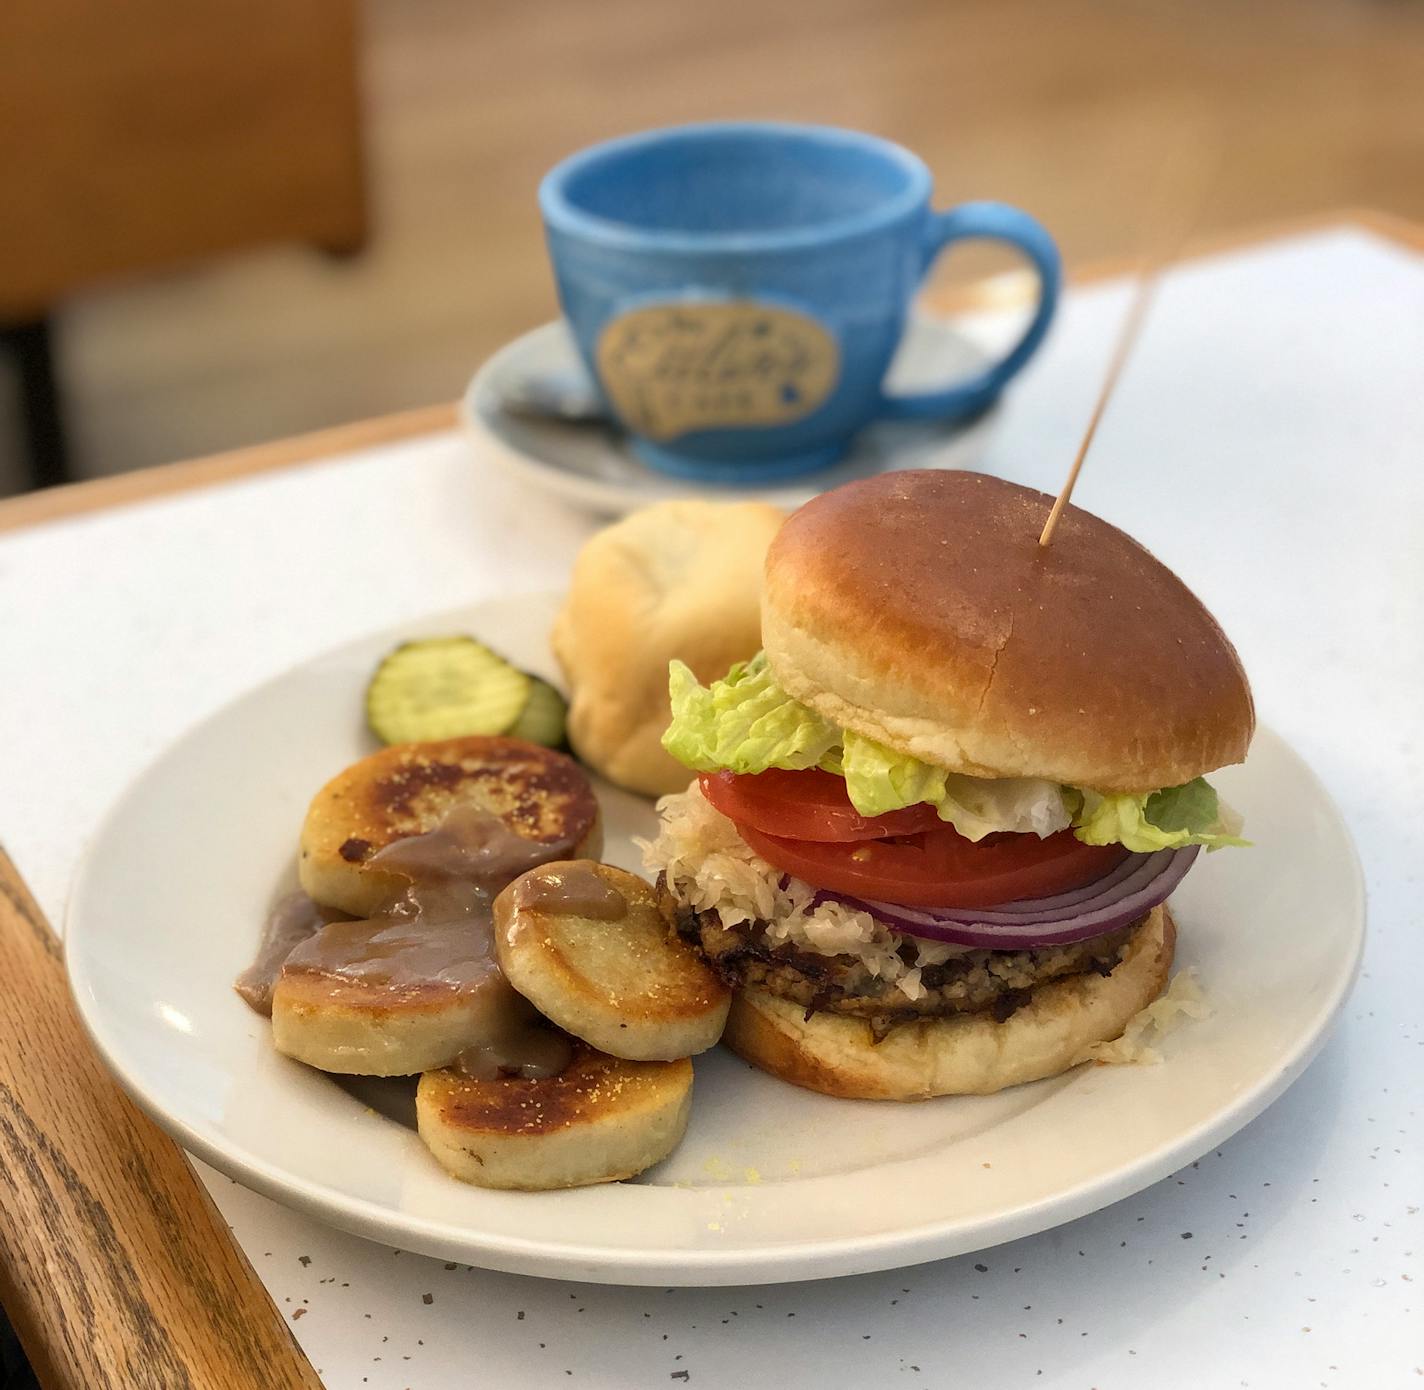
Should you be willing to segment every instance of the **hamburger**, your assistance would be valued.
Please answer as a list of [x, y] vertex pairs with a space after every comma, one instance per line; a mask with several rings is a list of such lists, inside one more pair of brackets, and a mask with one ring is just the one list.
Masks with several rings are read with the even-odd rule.
[[644, 853], [678, 927], [736, 992], [724, 1040], [745, 1059], [788, 1081], [836, 1096], [895, 1099], [984, 1092], [1061, 1073], [1119, 1034], [1167, 985], [1176, 938], [1167, 898], [1203, 850], [1242, 844], [1239, 824], [1204, 775], [1244, 758], [1255, 727], [1251, 692], [1237, 653], [1207, 610], [1176, 576], [1123, 532], [1075, 506], [1064, 511], [1050, 547], [1037, 544], [1052, 498], [992, 476], [926, 469], [890, 473], [826, 492], [789, 517], [766, 554], [760, 653], [707, 687], [674, 662], [666, 750], [698, 775], [687, 789], [659, 802], [660, 831]]

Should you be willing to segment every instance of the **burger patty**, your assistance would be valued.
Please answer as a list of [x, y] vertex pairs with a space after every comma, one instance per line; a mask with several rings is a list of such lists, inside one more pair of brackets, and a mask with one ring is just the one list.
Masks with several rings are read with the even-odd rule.
[[[768, 942], [766, 923], [754, 921], [726, 928], [715, 911], [698, 912], [680, 906], [675, 910], [679, 933], [697, 947], [729, 987], [755, 987], [802, 1005], [810, 1013], [821, 1010], [867, 1018], [879, 1033], [901, 1021], [989, 1011], [1001, 1022], [1026, 1001], [1034, 986], [1082, 972], [1109, 976], [1146, 917], [1108, 934], [1059, 946], [1013, 951], [971, 950], [920, 970], [924, 993], [912, 1000], [897, 984], [873, 976], [856, 956], [810, 953], [787, 943]], [[909, 942], [903, 947], [907, 964], [915, 960], [916, 948]]]

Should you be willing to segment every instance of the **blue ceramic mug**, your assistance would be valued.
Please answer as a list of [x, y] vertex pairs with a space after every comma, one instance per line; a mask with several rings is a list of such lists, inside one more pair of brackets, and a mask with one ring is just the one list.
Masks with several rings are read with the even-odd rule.
[[[835, 128], [760, 122], [703, 124], [652, 131], [590, 147], [557, 165], [543, 180], [539, 196], [561, 303], [586, 363], [641, 459], [668, 472], [701, 480], [735, 482], [782, 477], [831, 464], [860, 427], [877, 418], [957, 419], [985, 408], [1038, 348], [1054, 312], [1061, 278], [1060, 258], [1049, 234], [1026, 213], [1004, 204], [974, 201], [940, 213], [930, 207], [931, 177], [923, 161], [899, 146], [874, 136]], [[1036, 270], [1040, 286], [1038, 306], [1017, 345], [976, 376], [916, 395], [886, 395], [881, 385], [904, 330], [911, 298], [940, 250], [970, 237], [1001, 240], [1021, 250]]]

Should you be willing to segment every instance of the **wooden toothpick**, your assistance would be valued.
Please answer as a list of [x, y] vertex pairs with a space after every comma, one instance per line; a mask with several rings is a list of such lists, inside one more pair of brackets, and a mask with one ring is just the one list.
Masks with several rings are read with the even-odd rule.
[[1214, 177], [1215, 160], [1210, 153], [1211, 143], [1199, 135], [1183, 144], [1162, 171], [1155, 221], [1157, 228], [1157, 251], [1144, 259], [1135, 295], [1124, 320], [1100, 393], [1065, 483], [1050, 512], [1038, 540], [1041, 549], [1049, 545], [1061, 515], [1069, 503], [1080, 472], [1105, 409], [1136, 340], [1165, 269], [1171, 264], [1185, 239], [1187, 230]]
[[1048, 547], [1061, 514], [1068, 504], [1084, 461], [1103, 413], [1143, 322], [1148, 308], [1159, 283], [1164, 263], [1158, 260], [1142, 277], [1119, 336], [1115, 350], [1091, 417], [1064, 485], [1053, 505], [1039, 538], [1039, 547]]

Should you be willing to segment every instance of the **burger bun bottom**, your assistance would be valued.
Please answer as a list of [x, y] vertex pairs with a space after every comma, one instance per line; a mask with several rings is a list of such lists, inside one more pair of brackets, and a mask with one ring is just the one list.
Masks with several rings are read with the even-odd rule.
[[915, 1100], [954, 1094], [991, 1094], [1007, 1087], [1058, 1075], [1076, 1065], [1090, 1046], [1119, 1037], [1131, 1019], [1165, 989], [1174, 953], [1176, 930], [1166, 906], [1158, 906], [1129, 941], [1122, 960], [1108, 977], [1080, 973], [1036, 987], [1027, 1002], [1002, 1023], [981, 1012], [898, 1024], [877, 1044], [867, 1020], [824, 1011], [806, 1017], [804, 1007], [760, 990], [741, 990], [735, 995], [723, 1040], [740, 1057], [784, 1081], [832, 1096], [855, 1099]]

